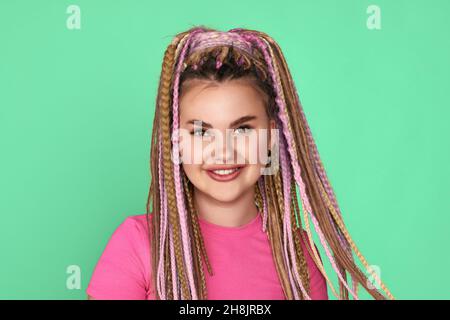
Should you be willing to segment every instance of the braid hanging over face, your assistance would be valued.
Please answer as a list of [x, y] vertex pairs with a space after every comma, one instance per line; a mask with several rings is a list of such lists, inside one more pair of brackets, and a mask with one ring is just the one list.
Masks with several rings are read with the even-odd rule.
[[[223, 32], [204, 27], [194, 27], [175, 36], [165, 51], [157, 94], [151, 146], [151, 181], [147, 204], [147, 219], [150, 229], [152, 276], [157, 299], [207, 299], [207, 290], [203, 262], [209, 274], [213, 275], [214, 266], [210, 264], [203, 239], [193, 198], [193, 186], [183, 171], [177, 157], [179, 153], [179, 98], [182, 85], [186, 80], [195, 78], [219, 81], [251, 76], [256, 87], [268, 94], [267, 115], [275, 120], [280, 131], [279, 143], [280, 170], [271, 175], [262, 175], [255, 186], [255, 202], [262, 213], [264, 232], [268, 235], [276, 268], [286, 299], [311, 299], [308, 267], [300, 242], [308, 243], [307, 250], [328, 284], [334, 296], [339, 299], [358, 299], [358, 285], [362, 286], [375, 299], [395, 299], [391, 293], [370, 266], [353, 241], [345, 225], [335, 196], [326, 174], [285, 59], [277, 43], [267, 34], [253, 30], [238, 28]], [[325, 269], [313, 240], [311, 223], [338, 279], [339, 293], [335, 289]], [[379, 291], [370, 284], [365, 272], [370, 274], [384, 292]], [[354, 252], [366, 270], [362, 271], [354, 261]], [[348, 274], [352, 281], [351, 286], [347, 280]]]

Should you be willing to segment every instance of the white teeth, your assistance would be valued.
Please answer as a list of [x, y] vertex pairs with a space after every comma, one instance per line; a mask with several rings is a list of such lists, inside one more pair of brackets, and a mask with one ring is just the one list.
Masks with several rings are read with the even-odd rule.
[[240, 168], [234, 168], [236, 169], [222, 170], [213, 170], [214, 173], [220, 175], [227, 175], [232, 173], [238, 170]]

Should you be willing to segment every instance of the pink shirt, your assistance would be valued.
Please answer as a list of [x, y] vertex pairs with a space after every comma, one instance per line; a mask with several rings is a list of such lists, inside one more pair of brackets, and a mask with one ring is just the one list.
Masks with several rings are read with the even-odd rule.
[[[214, 274], [210, 276], [204, 263], [205, 275], [208, 293], [208, 299], [213, 300], [221, 299], [230, 300], [254, 299], [259, 300], [281, 300], [285, 299], [275, 266], [267, 234], [262, 231], [262, 219], [260, 214], [251, 221], [241, 227], [225, 227], [213, 224], [201, 218], [199, 220], [207, 252]], [[150, 248], [148, 240], [148, 230], [146, 222], [146, 214], [127, 217], [119, 226], [112, 235], [96, 265], [86, 292], [95, 299], [122, 299], [151, 300], [155, 299], [155, 288], [151, 285], [150, 264]], [[310, 275], [311, 299], [328, 299], [326, 282], [306, 249], [305, 244], [301, 241], [306, 257]]]

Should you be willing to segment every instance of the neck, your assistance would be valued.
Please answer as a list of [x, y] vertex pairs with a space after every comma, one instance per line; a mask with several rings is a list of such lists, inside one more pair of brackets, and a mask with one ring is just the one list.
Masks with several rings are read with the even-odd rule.
[[229, 202], [224, 202], [213, 198], [197, 189], [194, 190], [194, 201], [199, 216], [210, 223], [226, 227], [238, 227], [246, 224], [256, 217], [258, 213], [258, 209], [254, 202], [254, 188], [250, 188], [248, 192], [243, 193], [240, 197]]

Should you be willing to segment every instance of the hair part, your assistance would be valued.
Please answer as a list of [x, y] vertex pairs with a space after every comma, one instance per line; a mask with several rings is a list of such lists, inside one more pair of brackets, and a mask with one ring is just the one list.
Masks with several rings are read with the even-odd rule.
[[184, 61], [184, 69], [180, 76], [180, 97], [194, 85], [200, 82], [210, 82], [209, 87], [234, 80], [244, 81], [253, 86], [261, 95], [264, 101], [267, 116], [271, 119], [275, 119], [278, 111], [278, 107], [275, 102], [275, 94], [273, 90], [273, 85], [264, 64], [257, 57], [251, 57], [245, 52], [236, 47], [224, 45], [194, 52]]

